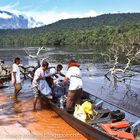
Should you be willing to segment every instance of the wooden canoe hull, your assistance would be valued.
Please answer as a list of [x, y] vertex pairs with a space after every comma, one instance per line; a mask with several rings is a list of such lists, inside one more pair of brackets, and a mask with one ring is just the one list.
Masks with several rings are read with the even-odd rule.
[[[70, 125], [83, 135], [88, 139], [91, 140], [118, 140], [118, 138], [114, 137], [110, 135], [109, 135], [103, 131], [100, 130], [94, 126], [92, 126], [75, 118], [74, 116], [73, 118], [73, 115], [69, 113], [64, 109], [59, 108], [56, 104], [51, 101], [49, 101], [49, 103], [54, 111], [59, 115]], [[88, 93], [85, 92], [85, 93], [88, 98]]]

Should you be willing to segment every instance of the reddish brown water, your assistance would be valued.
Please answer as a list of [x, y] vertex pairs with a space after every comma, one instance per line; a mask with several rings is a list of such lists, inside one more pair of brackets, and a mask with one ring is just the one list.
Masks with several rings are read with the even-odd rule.
[[[60, 117], [48, 106], [44, 108], [41, 108], [40, 104], [37, 105], [37, 111], [35, 112], [32, 111], [33, 96], [29, 85], [24, 83], [23, 89], [22, 89], [21, 93], [18, 98], [18, 101], [16, 102], [9, 98], [12, 94], [12, 87], [0, 89], [0, 137], [4, 136], [3, 135], [7, 136], [4, 140], [11, 139], [9, 140], [17, 139], [15, 140], [23, 139], [30, 140], [28, 139], [47, 140], [59, 139], [64, 140], [77, 140], [81, 139], [82, 140], [86, 140], [86, 138], [74, 129], [69, 125]], [[12, 136], [12, 138], [8, 137]]]

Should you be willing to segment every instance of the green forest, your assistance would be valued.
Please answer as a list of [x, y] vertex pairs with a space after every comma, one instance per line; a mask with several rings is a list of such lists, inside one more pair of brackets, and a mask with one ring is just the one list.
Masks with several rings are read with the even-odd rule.
[[106, 14], [99, 16], [96, 17], [82, 18], [71, 19], [61, 20], [52, 24], [37, 28], [29, 29], [10, 29], [0, 30], [0, 46], [11, 46], [9, 47], [16, 46], [27, 46], [40, 45], [38, 46], [47, 45], [58, 46], [73, 45], [78, 47], [83, 46], [108, 46], [129, 45], [135, 45], [140, 46], [140, 13], [126, 13], [118, 14], [120, 13], [116, 14]]

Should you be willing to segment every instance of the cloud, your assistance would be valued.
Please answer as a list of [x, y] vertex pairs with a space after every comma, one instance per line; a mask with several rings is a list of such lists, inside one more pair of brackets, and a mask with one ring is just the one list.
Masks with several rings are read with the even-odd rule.
[[58, 12], [53, 10], [51, 11], [43, 11], [45, 12], [41, 11], [43, 12], [30, 11], [26, 12], [28, 11], [25, 12], [26, 15], [31, 16], [36, 20], [41, 22], [45, 24], [49, 24], [57, 21], [62, 19], [75, 18], [91, 17], [94, 17], [103, 13], [98, 13], [92, 10], [84, 13], [78, 13], [62, 12]]
[[97, 13], [96, 11], [92, 10], [82, 13], [83, 12], [75, 13], [63, 11], [59, 12], [54, 7], [52, 10], [48, 11], [40, 11], [34, 8], [32, 11], [31, 5], [30, 5], [26, 7], [21, 7], [23, 8], [19, 10], [19, 2], [15, 2], [17, 3], [7, 5], [5, 6], [0, 6], [0, 9], [3, 10], [10, 12], [11, 12], [17, 15], [22, 14], [27, 16], [28, 17], [32, 17], [37, 21], [41, 22], [47, 25], [48, 24], [55, 22], [62, 19], [75, 18], [92, 17], [102, 14], [103, 13]]
[[0, 13], [0, 18], [6, 19], [11, 18], [11, 16], [5, 13]]
[[17, 7], [18, 7], [19, 3], [18, 1], [15, 3], [3, 6], [0, 6], [0, 10], [3, 11], [7, 11], [15, 14], [18, 15], [20, 14], [20, 12]]
[[91, 10], [83, 15], [85, 16], [83, 17], [94, 17], [102, 14], [104, 13], [98, 13], [95, 11]]

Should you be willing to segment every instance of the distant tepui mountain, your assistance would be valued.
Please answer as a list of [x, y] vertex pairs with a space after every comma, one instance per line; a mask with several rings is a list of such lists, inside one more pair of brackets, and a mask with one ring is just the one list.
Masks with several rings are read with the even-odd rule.
[[32, 28], [36, 27], [43, 26], [43, 23], [39, 22], [33, 19], [35, 18], [31, 17], [28, 17], [24, 15], [17, 15], [13, 13], [5, 11], [1, 11], [0, 9], [0, 29], [21, 29], [19, 28], [23, 29]]

